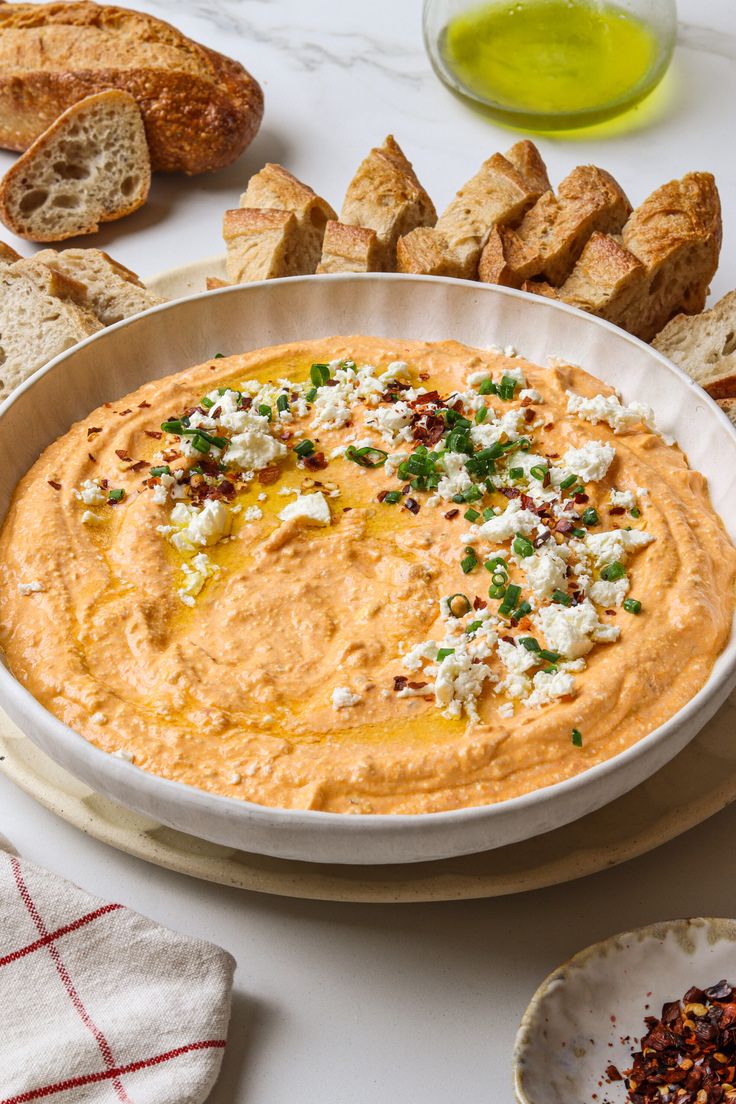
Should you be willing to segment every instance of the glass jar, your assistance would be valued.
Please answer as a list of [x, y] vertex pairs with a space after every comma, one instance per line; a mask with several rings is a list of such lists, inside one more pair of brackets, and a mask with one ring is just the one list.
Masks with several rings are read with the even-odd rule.
[[487, 109], [502, 121], [521, 127], [544, 130], [563, 129], [594, 124], [619, 114], [643, 99], [660, 82], [671, 60], [676, 34], [676, 0], [621, 0], [617, 3], [584, 0], [425, 0], [423, 26], [426, 49], [436, 73], [452, 90]]

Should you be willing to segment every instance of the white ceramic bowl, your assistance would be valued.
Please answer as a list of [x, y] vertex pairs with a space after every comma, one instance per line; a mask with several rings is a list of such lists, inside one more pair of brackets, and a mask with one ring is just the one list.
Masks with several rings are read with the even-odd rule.
[[[626, 400], [641, 399], [655, 407], [659, 429], [676, 437], [695, 467], [708, 476], [714, 503], [736, 538], [736, 434], [723, 413], [686, 375], [653, 350], [613, 326], [556, 303], [516, 291], [455, 280], [385, 274], [289, 278], [197, 295], [152, 309], [87, 340], [39, 371], [0, 409], [0, 519], [5, 513], [14, 488], [45, 446], [103, 402], [123, 396], [146, 381], [201, 362], [217, 351], [230, 354], [286, 341], [350, 333], [429, 340], [454, 338], [471, 345], [512, 344], [532, 360], [544, 363], [549, 355], [561, 355], [620, 389]], [[354, 815], [272, 809], [208, 793], [148, 774], [101, 751], [52, 716], [0, 664], [0, 704], [29, 737], [61, 765], [105, 795], [187, 833], [252, 852], [308, 861], [347, 863], [392, 863], [428, 860], [481, 851], [531, 837], [573, 821], [634, 787], [679, 752], [719, 707], [736, 681], [736, 641], [733, 636], [704, 687], [683, 709], [634, 747], [568, 781], [495, 805], [418, 816]]]
[[567, 1104], [597, 1100], [623, 1104], [628, 1096], [622, 1080], [609, 1083], [604, 1073], [612, 1063], [621, 1073], [632, 1065], [632, 1045], [621, 1040], [629, 1037], [637, 1050], [646, 1015], [659, 1016], [664, 1003], [679, 999], [692, 987], [708, 988], [722, 979], [736, 984], [736, 921], [729, 919], [698, 918], [667, 921], [613, 936], [582, 951], [549, 975], [534, 995], [520, 1025], [514, 1052], [514, 1086], [518, 1104]]

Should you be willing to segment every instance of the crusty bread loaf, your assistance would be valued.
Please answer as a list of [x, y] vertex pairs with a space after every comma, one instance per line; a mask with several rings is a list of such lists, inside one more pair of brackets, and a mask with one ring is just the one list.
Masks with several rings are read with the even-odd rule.
[[314, 274], [322, 253], [322, 245], [327, 221], [337, 219], [335, 211], [324, 199], [278, 164], [268, 163], [260, 172], [251, 177], [246, 190], [240, 197], [240, 207], [252, 209], [271, 209], [291, 212], [295, 215], [298, 241], [299, 274]]
[[304, 255], [296, 215], [289, 211], [272, 209], [238, 208], [224, 212], [223, 235], [227, 247], [226, 270], [230, 283], [240, 283], [301, 274], [304, 269]]
[[518, 238], [530, 254], [536, 254], [540, 257], [539, 267], [536, 273], [555, 286], [562, 284], [571, 271], [592, 232], [619, 233], [632, 209], [625, 194], [610, 174], [594, 166], [584, 165], [573, 170], [560, 184], [557, 195], [550, 191], [546, 192], [525, 215], [517, 230]]
[[45, 363], [101, 328], [96, 319], [73, 302], [57, 295], [68, 286], [64, 278], [41, 264], [22, 272], [13, 265], [2, 264], [0, 268], [0, 402]]
[[69, 249], [61, 251], [46, 249], [36, 254], [34, 260], [43, 263], [52, 270], [78, 282], [84, 291], [79, 304], [90, 311], [105, 327], [153, 306], [166, 302], [163, 298], [148, 291], [135, 274], [100, 250], [92, 249]]
[[10, 168], [0, 183], [0, 219], [17, 234], [34, 241], [56, 241], [97, 231], [100, 223], [114, 220], [132, 212], [145, 202], [150, 186], [150, 161], [141, 114], [135, 101], [128, 93], [111, 90], [87, 97], [64, 112]]
[[502, 226], [492, 230], [481, 254], [478, 271], [479, 281], [518, 288], [527, 280], [539, 273], [542, 263], [539, 251], [523, 241], [512, 227]]
[[381, 147], [372, 149], [359, 167], [348, 187], [342, 207], [340, 220], [343, 224], [375, 230], [381, 254], [380, 268], [389, 271], [396, 269], [396, 246], [399, 238], [418, 227], [434, 226], [437, 216], [432, 200], [420, 183], [411, 164], [392, 135], [388, 135]]
[[732, 291], [722, 298], [713, 308], [692, 317], [681, 314], [672, 319], [654, 339], [653, 346], [683, 369], [713, 397], [719, 399], [736, 399], [736, 291]]
[[0, 147], [24, 151], [68, 107], [92, 93], [113, 87], [131, 93], [143, 113], [153, 169], [196, 173], [219, 168], [236, 160], [256, 134], [264, 111], [261, 86], [238, 63], [191, 40], [170, 25], [150, 15], [122, 8], [75, 0], [69, 3], [16, 3], [0, 5]]
[[20, 259], [20, 254], [15, 251], [12, 247], [1, 241], [0, 242], [0, 262], [7, 264], [11, 263]]
[[385, 255], [375, 230], [366, 227], [347, 225], [337, 221], [328, 221], [326, 228], [323, 243], [322, 257], [317, 268], [317, 273], [356, 272], [370, 272], [381, 271]]
[[595, 232], [586, 244], [571, 274], [555, 295], [564, 302], [615, 323], [630, 309], [631, 304], [647, 292], [647, 269], [611, 235]]
[[718, 404], [734, 425], [736, 426], [736, 398], [730, 398], [726, 399], [718, 399]]
[[526, 181], [532, 190], [540, 196], [552, 188], [545, 163], [537, 147], [532, 141], [525, 139], [514, 144], [504, 155], [517, 171]]

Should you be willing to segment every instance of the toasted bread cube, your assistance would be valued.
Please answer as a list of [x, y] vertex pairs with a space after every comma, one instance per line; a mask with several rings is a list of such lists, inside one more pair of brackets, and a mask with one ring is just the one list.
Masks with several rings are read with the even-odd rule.
[[535, 144], [529, 140], [521, 140], [513, 145], [504, 155], [517, 171], [527, 182], [533, 191], [540, 195], [552, 189], [545, 163]]
[[646, 294], [647, 280], [646, 269], [636, 257], [610, 235], [595, 232], [589, 240], [571, 274], [559, 290], [559, 297], [566, 303], [616, 323], [634, 299]]
[[518, 229], [519, 236], [529, 249], [539, 253], [541, 260], [539, 274], [555, 286], [561, 285], [571, 271], [589, 237], [595, 231], [612, 234], [620, 232], [631, 210], [630, 204], [625, 194], [610, 174], [593, 166], [579, 166], [570, 173], [560, 185], [557, 196], [547, 191], [524, 217]]
[[359, 167], [348, 187], [341, 211], [341, 223], [372, 229], [376, 232], [381, 254], [381, 268], [390, 272], [396, 269], [396, 248], [398, 239], [418, 227], [434, 226], [437, 217], [435, 208], [430, 197], [420, 183], [411, 164], [393, 137], [389, 135], [382, 146], [371, 150]]
[[493, 229], [481, 255], [478, 272], [479, 279], [483, 282], [516, 288], [520, 288], [523, 282], [537, 274], [540, 268], [540, 254], [523, 242], [512, 228], [503, 226]]
[[238, 208], [224, 212], [223, 235], [227, 247], [226, 272], [231, 283], [242, 283], [304, 273], [302, 246], [296, 215], [286, 210]]
[[338, 218], [330, 204], [281, 166], [268, 162], [260, 172], [251, 177], [246, 190], [240, 197], [240, 208], [273, 209], [292, 212], [295, 217], [299, 240], [300, 274], [309, 274], [314, 272], [321, 256], [326, 221]]
[[677, 314], [654, 339], [653, 346], [683, 369], [713, 397], [736, 405], [736, 291], [731, 291], [710, 309], [694, 316]]
[[317, 269], [317, 273], [354, 272], [370, 272], [381, 271], [384, 253], [375, 230], [366, 227], [352, 226], [336, 221], [328, 221], [324, 237], [322, 257]]
[[416, 229], [409, 234], [399, 239], [397, 247], [397, 267], [400, 272], [428, 275], [447, 276], [462, 278], [473, 278], [472, 267], [451, 248], [446, 238], [434, 228], [425, 227]]

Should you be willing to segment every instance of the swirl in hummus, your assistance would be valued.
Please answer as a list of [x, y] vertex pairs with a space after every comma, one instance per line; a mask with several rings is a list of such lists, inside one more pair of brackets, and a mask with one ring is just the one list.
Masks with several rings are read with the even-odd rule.
[[266, 805], [357, 813], [419, 813], [497, 802], [568, 778], [630, 746], [675, 713], [702, 686], [727, 639], [732, 621], [736, 553], [709, 501], [706, 480], [655, 432], [648, 407], [622, 403], [612, 390], [579, 368], [559, 362], [542, 369], [511, 353], [462, 346], [353, 337], [306, 342], [221, 358], [155, 382], [93, 412], [47, 449], [18, 487], [0, 538], [0, 645], [11, 670], [45, 707], [96, 745], [164, 777]]

